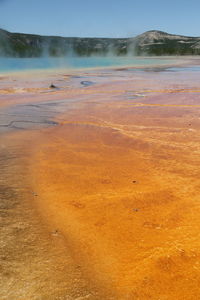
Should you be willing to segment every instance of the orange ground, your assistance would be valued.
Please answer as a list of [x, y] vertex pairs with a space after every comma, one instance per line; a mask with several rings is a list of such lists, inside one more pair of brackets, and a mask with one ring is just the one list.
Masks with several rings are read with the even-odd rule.
[[[199, 194], [200, 188], [199, 173], [200, 111], [198, 94], [181, 93], [171, 90], [170, 92], [152, 93], [140, 98], [128, 100], [121, 95], [114, 97], [96, 95], [88, 101], [84, 101], [58, 119], [61, 125], [48, 131], [38, 139], [31, 170], [34, 174], [34, 184], [38, 194], [37, 202], [40, 212], [53, 228], [64, 235], [72, 255], [81, 266], [86, 277], [101, 289], [106, 291], [105, 299], [183, 299], [191, 300], [200, 298], [200, 211]], [[129, 81], [129, 88], [133, 87]]]
[[[148, 299], [159, 300], [198, 300], [200, 296], [200, 174], [199, 166], [200, 160], [200, 94], [198, 90], [198, 74], [189, 80], [185, 75], [157, 73], [151, 72], [131, 75], [125, 73], [124, 77], [79, 90], [75, 93], [70, 95], [63, 91], [38, 97], [34, 95], [24, 101], [32, 101], [37, 97], [37, 101], [56, 100], [65, 97], [80, 101], [70, 105], [62, 114], [56, 116], [57, 126], [32, 132], [16, 133], [10, 141], [12, 150], [21, 142], [22, 153], [26, 156], [26, 172], [28, 188], [34, 191], [33, 204], [37, 208], [41, 223], [47, 224], [47, 231], [54, 236], [62, 237], [62, 250], [55, 259], [57, 249], [53, 255], [55, 261], [55, 275], [60, 263], [66, 266], [63, 247], [73, 260], [70, 265], [78, 266], [89, 287], [96, 287], [97, 295], [88, 292], [85, 296], [63, 296], [50, 298], [49, 293], [37, 298], [37, 293], [25, 299], [80, 300], [86, 299], [95, 300], [144, 300]], [[64, 266], [59, 279], [69, 281], [68, 269]], [[48, 290], [48, 279], [44, 279], [42, 275], [43, 289]], [[41, 274], [45, 274], [45, 270], [41, 268]]]

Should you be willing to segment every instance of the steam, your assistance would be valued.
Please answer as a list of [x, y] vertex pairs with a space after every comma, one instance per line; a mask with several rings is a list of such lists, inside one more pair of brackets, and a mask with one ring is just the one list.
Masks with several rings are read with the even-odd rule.
[[[19, 69], [23, 70], [32, 69], [69, 68], [102, 67], [118, 65], [129, 64], [130, 60], [126, 60], [132, 58], [135, 54], [135, 48], [134, 39], [122, 38], [123, 39], [115, 38], [70, 38], [54, 37], [34, 35], [11, 33], [4, 30], [0, 29], [0, 71], [7, 70], [19, 70]], [[117, 58], [121, 56], [121, 60]], [[13, 58], [21, 58], [17, 60]]]
[[0, 54], [5, 56], [16, 57], [69, 57], [76, 56], [80, 57], [85, 56], [85, 57], [92, 56], [130, 56], [135, 54], [134, 50], [135, 46], [131, 39], [125, 38], [119, 39], [115, 38], [68, 38], [56, 37], [33, 35], [26, 34], [10, 33], [6, 31], [0, 29]]

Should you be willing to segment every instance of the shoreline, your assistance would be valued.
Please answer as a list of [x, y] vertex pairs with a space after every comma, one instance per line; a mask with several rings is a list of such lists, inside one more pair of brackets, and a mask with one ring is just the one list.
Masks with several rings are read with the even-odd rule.
[[[174, 60], [174, 62], [169, 64], [167, 63], [162, 64], [138, 65], [124, 65], [102, 66], [93, 67], [77, 68], [58, 68], [36, 69], [32, 69], [13, 71], [3, 71], [0, 75], [1, 76], [5, 75], [9, 76], [26, 75], [24, 76], [31, 75], [35, 75], [39, 74], [41, 76], [51, 75], [51, 74], [56, 72], [62, 74], [68, 72], [75, 74], [81, 72], [93, 71], [98, 70], [107, 70], [128, 69], [136, 69], [134, 70], [140, 69], [161, 68], [170, 68], [176, 66], [183, 66], [188, 65], [193, 62], [195, 65], [198, 60], [200, 65], [200, 56], [156, 56], [148, 57], [146, 56], [142, 57], [140, 56], [136, 58], [139, 60], [146, 59], [155, 59], [160, 60], [158, 59]], [[181, 60], [177, 63], [176, 60]]]

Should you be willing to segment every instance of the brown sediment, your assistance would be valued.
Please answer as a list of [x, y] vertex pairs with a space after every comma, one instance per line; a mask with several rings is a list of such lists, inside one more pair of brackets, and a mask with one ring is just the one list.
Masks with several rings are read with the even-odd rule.
[[31, 156], [31, 149], [37, 138], [36, 132], [22, 132], [18, 133], [10, 133], [6, 135], [1, 135], [0, 150], [0, 164], [1, 168], [0, 181], [0, 233], [1, 237], [0, 246], [0, 298], [10, 300], [53, 299], [61, 299], [65, 300], [78, 299], [103, 299], [95, 289], [84, 277], [79, 264], [72, 258], [71, 254], [66, 246], [66, 242], [64, 237], [59, 230], [52, 226], [51, 230], [45, 224], [39, 215], [35, 208], [34, 202], [37, 195], [30, 183], [30, 178], [29, 167]]
[[[26, 161], [17, 164], [27, 166], [24, 177], [21, 182], [27, 182], [27, 190], [32, 189], [33, 206], [30, 219], [37, 223], [32, 226], [34, 230], [43, 224], [42, 232], [37, 232], [36, 237], [42, 237], [42, 242], [46, 241], [48, 251], [41, 252], [35, 277], [28, 277], [27, 281], [32, 283], [32, 289], [25, 299], [34, 299], [40, 278], [48, 275], [53, 281], [53, 273], [47, 272], [45, 266], [38, 267], [47, 254], [49, 268], [61, 268], [57, 275], [59, 279], [51, 289], [52, 299], [59, 299], [58, 295], [68, 299], [176, 299], [195, 300], [200, 297], [200, 226], [199, 222], [200, 210], [199, 199], [200, 183], [199, 179], [200, 109], [200, 94], [194, 93], [187, 94], [174, 92], [181, 88], [185, 89], [185, 78], [180, 76], [174, 84], [173, 75], [145, 74], [140, 77], [136, 73], [130, 81], [129, 74], [125, 74], [127, 81], [117, 80], [99, 84], [98, 88], [109, 92], [104, 94], [98, 93], [90, 87], [91, 95], [80, 94], [79, 101], [67, 107], [67, 111], [54, 117], [56, 126], [38, 131], [18, 133], [12, 137], [11, 150], [17, 142], [24, 146], [20, 157], [26, 157]], [[42, 278], [43, 290], [39, 289], [42, 299], [51, 299], [50, 294], [45, 294], [51, 284]], [[79, 279], [76, 286], [68, 278], [76, 279], [75, 266], [79, 266]], [[193, 89], [198, 79], [194, 77], [187, 81], [187, 87]], [[32, 245], [35, 250], [40, 248], [40, 244], [33, 238]], [[58, 282], [69, 282], [65, 291]], [[29, 208], [28, 194], [21, 191]], [[23, 264], [22, 273], [25, 279], [28, 272]], [[156, 84], [158, 89], [170, 92], [154, 92]], [[51, 238], [46, 240], [46, 232], [50, 233]], [[51, 248], [51, 239], [54, 240], [55, 248]], [[145, 94], [145, 89], [151, 89], [151, 93]], [[138, 94], [132, 100], [129, 96]], [[68, 293], [69, 297], [64, 297], [64, 292]], [[74, 292], [69, 293], [70, 286]], [[13, 178], [14, 184], [18, 178]], [[79, 289], [79, 295], [74, 293]], [[61, 241], [56, 241], [59, 236]], [[76, 94], [72, 99], [76, 100]]]

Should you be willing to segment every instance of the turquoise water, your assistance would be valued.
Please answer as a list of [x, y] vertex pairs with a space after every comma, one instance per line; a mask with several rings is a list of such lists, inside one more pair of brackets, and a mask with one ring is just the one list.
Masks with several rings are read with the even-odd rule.
[[64, 68], [68, 69], [85, 68], [104, 67], [121, 66], [149, 66], [157, 64], [162, 65], [171, 63], [172, 61], [171, 59], [147, 58], [123, 57], [77, 57], [55, 58], [50, 58], [46, 57], [38, 58], [0, 58], [0, 72], [19, 71], [28, 70], [45, 69]]

